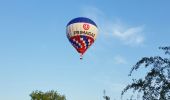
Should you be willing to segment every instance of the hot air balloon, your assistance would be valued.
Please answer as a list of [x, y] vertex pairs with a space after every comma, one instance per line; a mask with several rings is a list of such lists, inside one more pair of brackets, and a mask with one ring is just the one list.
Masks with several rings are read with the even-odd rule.
[[70, 42], [72, 45], [77, 51], [80, 55], [80, 59], [82, 59], [83, 55], [89, 47], [93, 44], [96, 39], [98, 33], [98, 29], [96, 23], [90, 19], [89, 18], [81, 17], [77, 17], [79, 18], [75, 18], [70, 21], [67, 25], [66, 30], [67, 37]]

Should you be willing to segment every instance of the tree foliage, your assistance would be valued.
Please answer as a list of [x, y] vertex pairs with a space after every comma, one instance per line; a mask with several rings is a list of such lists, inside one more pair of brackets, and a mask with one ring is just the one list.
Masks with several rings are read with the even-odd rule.
[[125, 92], [126, 92], [131, 89], [135, 92], [142, 93], [142, 96], [143, 100], [170, 100], [170, 57], [169, 59], [170, 53], [170, 47], [160, 47], [159, 49], [163, 50], [165, 51], [165, 55], [169, 56], [165, 58], [159, 56], [149, 57], [144, 57], [135, 64], [132, 68], [130, 72], [129, 76], [131, 76], [133, 71], [137, 70], [141, 67], [150, 67], [151, 69], [145, 76], [144, 78], [137, 79], [133, 79], [133, 82], [125, 87], [121, 95], [123, 96]]
[[60, 94], [56, 92], [58, 91], [54, 91], [52, 90], [47, 92], [37, 91], [38, 90], [34, 91], [30, 94], [31, 98], [31, 100], [66, 100], [66, 97], [64, 95], [60, 95]]

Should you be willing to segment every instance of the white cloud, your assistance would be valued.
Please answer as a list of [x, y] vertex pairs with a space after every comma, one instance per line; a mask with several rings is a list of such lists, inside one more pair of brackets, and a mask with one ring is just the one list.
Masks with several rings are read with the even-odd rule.
[[143, 33], [143, 26], [133, 27], [131, 27], [127, 28], [122, 26], [124, 25], [118, 24], [113, 24], [111, 28], [110, 26], [110, 30], [111, 34], [107, 34], [115, 38], [117, 38], [123, 42], [124, 44], [131, 45], [138, 45], [143, 44], [144, 40], [144, 38], [141, 34]]
[[121, 56], [115, 56], [114, 59], [114, 63], [119, 64], [127, 64], [127, 61], [125, 60], [126, 59]]
[[83, 16], [85, 16], [91, 18], [98, 24], [99, 28], [100, 34], [105, 36], [106, 37], [113, 38], [118, 40], [122, 43], [126, 45], [133, 46], [138, 46], [143, 44], [145, 39], [143, 35], [142, 34], [144, 33], [144, 29], [143, 25], [134, 26], [130, 25], [128, 25], [124, 23], [118, 18], [108, 19], [111, 17], [106, 17], [104, 13], [100, 10], [94, 7], [85, 7], [83, 10]]

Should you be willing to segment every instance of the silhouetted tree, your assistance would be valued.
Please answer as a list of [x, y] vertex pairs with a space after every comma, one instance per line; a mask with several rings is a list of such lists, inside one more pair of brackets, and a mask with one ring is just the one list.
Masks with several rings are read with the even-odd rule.
[[110, 100], [110, 97], [108, 96], [104, 96], [102, 97], [106, 100]]
[[104, 95], [103, 98], [106, 100], [110, 100], [110, 97], [108, 96], [106, 96], [106, 91], [105, 90], [103, 91]]
[[124, 94], [124, 93], [131, 89], [135, 92], [138, 92], [142, 94], [142, 96], [143, 100], [170, 100], [170, 57], [169, 59], [170, 53], [170, 47], [162, 47], [158, 48], [161, 49], [165, 51], [165, 55], [169, 56], [165, 58], [159, 56], [149, 57], [144, 57], [135, 64], [132, 68], [129, 75], [130, 77], [133, 71], [138, 69], [143, 66], [147, 68], [148, 67], [152, 68], [151, 69], [145, 76], [144, 78], [137, 79], [133, 79], [133, 82], [129, 85], [126, 86], [122, 92], [122, 97]]
[[55, 91], [52, 90], [52, 91], [45, 92], [45, 93], [41, 91], [36, 91], [38, 90], [34, 91], [30, 94], [31, 98], [31, 100], [66, 100], [66, 97], [63, 95], [61, 95]]

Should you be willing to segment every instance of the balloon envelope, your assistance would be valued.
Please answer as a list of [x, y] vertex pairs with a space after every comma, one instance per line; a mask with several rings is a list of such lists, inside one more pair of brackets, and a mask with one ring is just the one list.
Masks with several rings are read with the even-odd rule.
[[96, 23], [90, 19], [88, 18], [83, 17], [79, 17], [74, 19], [73, 19], [67, 24], [66, 31], [67, 37], [70, 42], [74, 48], [78, 51], [78, 54], [79, 52], [81, 56], [85, 53], [88, 48], [93, 44], [96, 39], [98, 33], [98, 29]]

